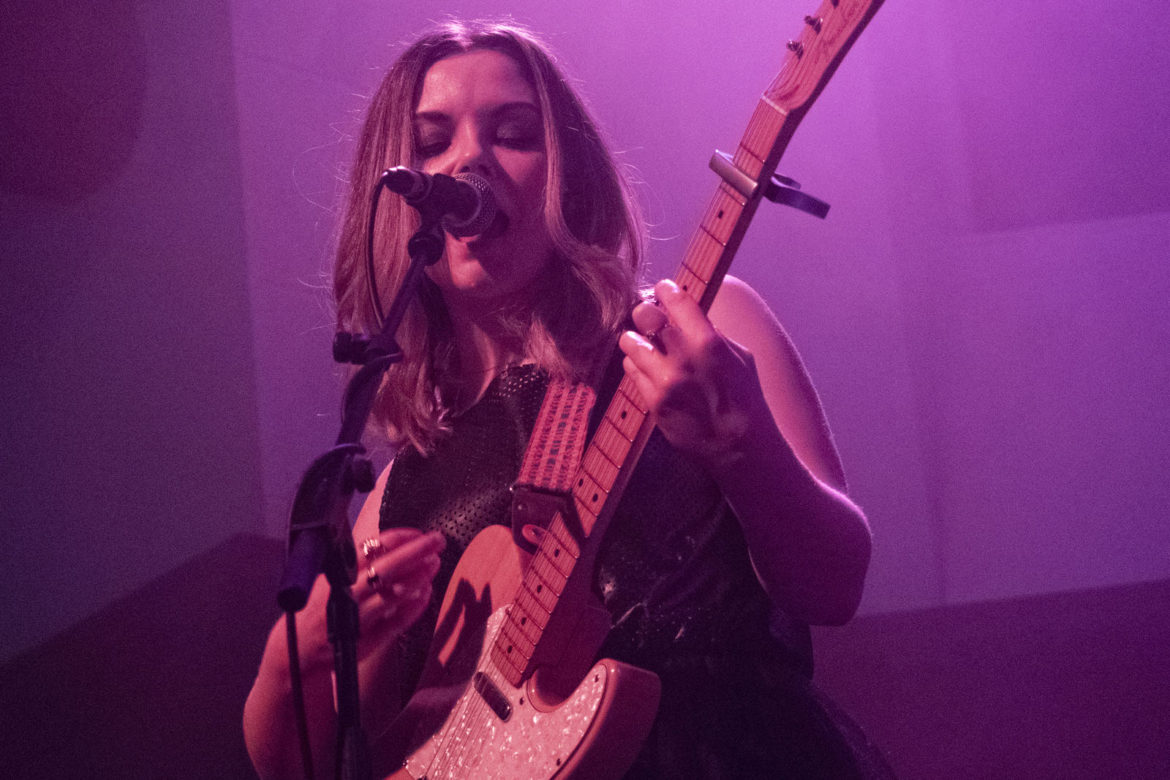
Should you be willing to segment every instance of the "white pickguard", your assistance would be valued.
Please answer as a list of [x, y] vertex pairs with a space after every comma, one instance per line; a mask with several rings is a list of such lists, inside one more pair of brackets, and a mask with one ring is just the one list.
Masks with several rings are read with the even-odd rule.
[[485, 640], [476, 670], [487, 675], [507, 699], [512, 711], [506, 721], [501, 719], [470, 683], [441, 728], [432, 739], [407, 758], [404, 767], [411, 778], [433, 780], [516, 780], [554, 777], [581, 743], [594, 720], [609, 681], [608, 671], [603, 664], [595, 665], [570, 697], [552, 711], [541, 711], [532, 706], [526, 688], [514, 689], [492, 666], [489, 656], [494, 640], [506, 616], [507, 606], [495, 611], [487, 621]]

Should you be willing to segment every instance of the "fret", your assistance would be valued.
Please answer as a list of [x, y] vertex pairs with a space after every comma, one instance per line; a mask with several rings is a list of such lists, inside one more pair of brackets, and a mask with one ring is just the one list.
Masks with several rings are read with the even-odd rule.
[[538, 644], [541, 637], [544, 625], [538, 624], [536, 621], [525, 614], [521, 614], [514, 608], [508, 612], [508, 622], [514, 625], [514, 630], [521, 632], [534, 649]]
[[557, 596], [562, 593], [567, 580], [555, 566], [547, 559], [542, 556], [537, 556], [532, 559], [531, 569], [537, 576], [543, 589], [551, 591]]
[[700, 233], [707, 236], [714, 245], [718, 246], [718, 251], [709, 248], [706, 253], [698, 255], [695, 257], [688, 257], [684, 262], [694, 270], [698, 271], [702, 266], [697, 267], [694, 261], [698, 260], [703, 261], [703, 265], [710, 264], [711, 260], [721, 257], [726, 247], [727, 239], [713, 234], [705, 226], [700, 226]]
[[736, 228], [743, 211], [742, 206], [734, 201], [721, 189], [712, 200], [711, 204], [708, 208], [712, 215], [710, 219], [704, 219], [700, 225], [700, 229], [709, 235], [719, 244], [725, 246]]
[[714, 235], [719, 235], [725, 225], [734, 225], [742, 216], [746, 202], [741, 194], [725, 182], [722, 182], [710, 202], [700, 224]]
[[787, 117], [789, 112], [779, 105], [770, 99], [767, 93], [766, 93], [760, 97], [759, 103], [772, 109], [782, 117]]
[[571, 573], [577, 557], [568, 554], [558, 543], [548, 541], [550, 537], [546, 534], [534, 558], [533, 565], [543, 565], [555, 569], [561, 577], [567, 578]]
[[573, 498], [574, 506], [583, 529], [586, 535], [590, 534], [598, 518], [598, 513], [575, 496]]
[[701, 298], [706, 289], [707, 283], [684, 266], [675, 277], [675, 282], [679, 287], [693, 298], [697, 299]]
[[526, 577], [521, 587], [522, 591], [526, 591], [537, 604], [542, 611], [551, 612], [556, 603], [556, 594], [550, 589], [546, 588], [542, 582], [529, 582], [529, 578]]
[[522, 613], [516, 617], [526, 617], [535, 622], [542, 628], [547, 625], [548, 619], [551, 613], [530, 589], [522, 588], [518, 592], [513, 604], [514, 609], [518, 607]]
[[725, 245], [707, 231], [700, 229], [694, 233], [684, 259], [683, 265], [694, 269], [713, 268], [717, 266], [725, 251]]
[[[774, 146], [788, 117], [788, 113], [777, 109], [771, 102], [761, 99], [757, 104], [734, 159], [738, 167], [756, 178], [759, 172], [758, 167], [753, 172], [752, 167], [760, 166], [775, 152]], [[755, 163], [748, 162], [754, 158]]]
[[716, 270], [720, 265], [725, 253], [722, 249], [722, 245], [719, 245], [722, 250], [718, 253], [710, 253], [700, 256], [687, 258], [681, 266], [706, 284], [709, 284], [714, 277]]
[[557, 550], [563, 550], [569, 557], [571, 562], [580, 557], [580, 551], [578, 543], [573, 534], [566, 525], [563, 516], [558, 512], [550, 523], [548, 528], [549, 534], [544, 542], [549, 545], [548, 549], [554, 557], [557, 557]]
[[[516, 624], [516, 628], [522, 631], [532, 644], [535, 648], [541, 640], [541, 635], [549, 622], [549, 616], [542, 613], [531, 615], [520, 612], [514, 608], [508, 610], [508, 620]], [[544, 620], [538, 620], [543, 614]]]
[[747, 204], [747, 199], [737, 190], [725, 181], [721, 180], [717, 188], [713, 201], [718, 199], [720, 204], [724, 207], [735, 212], [734, 217], [737, 219], [741, 218], [744, 209]]
[[526, 633], [534, 633], [538, 635], [547, 625], [551, 615], [540, 607], [539, 603], [531, 598], [522, 600], [518, 598], [514, 602], [508, 614], [508, 619], [516, 623], [524, 629]]
[[620, 470], [619, 465], [610, 460], [599, 448], [590, 447], [583, 459], [582, 467], [588, 475], [594, 479], [607, 493], [612, 489]]
[[501, 628], [500, 638], [505, 644], [505, 652], [515, 659], [517, 654], [524, 659], [521, 663], [525, 664], [534, 656], [536, 644], [525, 634], [523, 630], [512, 621], [505, 621]]
[[618, 385], [617, 392], [623, 396], [628, 401], [631, 406], [644, 416], [648, 414], [647, 407], [644, 400], [641, 396], [634, 383], [628, 376], [623, 376]]
[[593, 515], [599, 515], [601, 508], [608, 493], [590, 477], [579, 473], [579, 477], [572, 490], [574, 496], [592, 510]]
[[573, 566], [577, 564], [577, 560], [566, 555], [562, 558], [552, 558], [541, 550], [532, 559], [532, 566], [543, 568], [542, 579], [546, 582], [555, 582], [559, 580], [558, 590], [564, 587], [565, 582], [573, 572]]
[[737, 222], [742, 216], [746, 201], [743, 196], [726, 182], [721, 183], [710, 202], [700, 224], [712, 233], [718, 235], [723, 226]]
[[535, 654], [543, 636], [544, 628], [548, 624], [549, 616], [544, 617], [543, 622], [539, 622], [535, 616], [522, 613], [513, 605], [506, 615], [506, 619], [495, 639], [494, 647], [516, 667], [521, 671]]
[[622, 437], [631, 443], [636, 437], [637, 431], [645, 418], [646, 414], [623, 394], [619, 392], [615, 396], [604, 419], [604, 423], [613, 427]]
[[514, 657], [506, 644], [497, 638], [491, 653], [491, 661], [509, 683], [518, 687], [523, 680], [524, 666], [528, 659], [521, 659], [517, 653]]
[[693, 280], [692, 284], [688, 285], [688, 290], [696, 287], [705, 288], [709, 283], [712, 276], [711, 271], [715, 266], [695, 268], [685, 262], [680, 269], [680, 274], [684, 273], [688, 275], [688, 279]]
[[615, 426], [602, 422], [594, 436], [594, 446], [612, 463], [619, 464], [623, 463], [628, 455], [631, 445], [631, 441], [623, 435]]

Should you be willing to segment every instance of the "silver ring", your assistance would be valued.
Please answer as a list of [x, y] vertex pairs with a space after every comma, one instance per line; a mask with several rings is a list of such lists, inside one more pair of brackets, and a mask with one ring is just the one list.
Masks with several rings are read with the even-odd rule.
[[380, 540], [376, 537], [370, 537], [363, 541], [361, 547], [364, 560], [369, 563], [385, 550]]

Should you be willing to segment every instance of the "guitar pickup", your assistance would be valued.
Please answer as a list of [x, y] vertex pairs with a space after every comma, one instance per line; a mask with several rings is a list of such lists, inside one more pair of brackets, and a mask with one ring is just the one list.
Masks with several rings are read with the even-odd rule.
[[475, 690], [484, 700], [501, 721], [508, 721], [512, 713], [512, 708], [505, 695], [492, 681], [487, 675], [480, 671], [475, 671], [472, 683]]

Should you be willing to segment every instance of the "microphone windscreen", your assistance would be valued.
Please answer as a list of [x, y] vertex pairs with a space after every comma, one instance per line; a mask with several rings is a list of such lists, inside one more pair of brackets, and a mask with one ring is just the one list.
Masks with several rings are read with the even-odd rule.
[[464, 172], [458, 174], [453, 178], [470, 186], [478, 193], [478, 206], [463, 220], [449, 214], [442, 219], [443, 229], [455, 237], [463, 237], [479, 235], [487, 230], [496, 218], [497, 208], [490, 184], [482, 177], [474, 173]]

